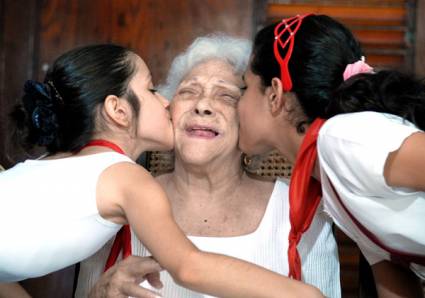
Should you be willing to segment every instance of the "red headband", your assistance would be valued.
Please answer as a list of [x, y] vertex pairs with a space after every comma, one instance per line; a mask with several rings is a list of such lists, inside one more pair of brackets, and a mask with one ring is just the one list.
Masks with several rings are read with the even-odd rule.
[[[295, 34], [296, 34], [300, 27], [304, 18], [312, 14], [307, 14], [305, 15], [298, 15], [290, 18], [284, 19], [275, 27], [274, 34], [275, 41], [274, 42], [274, 54], [276, 59], [280, 66], [281, 70], [281, 78], [283, 85], [283, 91], [287, 92], [291, 91], [292, 87], [292, 82], [288, 67], [288, 64], [292, 54], [294, 43]], [[284, 50], [288, 46], [286, 53], [284, 58], [281, 57], [279, 50], [279, 46]], [[282, 43], [281, 37], [285, 32], [289, 32], [287, 39]]]

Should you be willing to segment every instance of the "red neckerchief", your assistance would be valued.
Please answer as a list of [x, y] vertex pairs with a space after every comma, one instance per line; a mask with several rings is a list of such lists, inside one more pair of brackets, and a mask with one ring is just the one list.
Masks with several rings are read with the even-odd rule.
[[[131, 234], [129, 225], [124, 225], [118, 232], [115, 238], [110, 254], [106, 263], [104, 271], [105, 271], [114, 265], [120, 253], [121, 249], [123, 250], [123, 259], [131, 255]], [[87, 147], [94, 146], [100, 146], [109, 148], [118, 153], [125, 154], [123, 150], [117, 145], [113, 143], [106, 140], [101, 139], [97, 139], [89, 142], [80, 149], [81, 150]]]
[[127, 224], [122, 227], [117, 234], [115, 238], [114, 242], [107, 260], [105, 265], [104, 272], [106, 271], [115, 264], [121, 251], [122, 248], [123, 252], [123, 259], [131, 255], [132, 254], [131, 247], [131, 235], [130, 226]]
[[321, 182], [312, 177], [317, 157], [317, 149], [316, 144], [319, 131], [325, 120], [318, 118], [309, 126], [296, 158], [296, 161], [291, 175], [289, 192], [290, 216], [291, 229], [289, 233], [288, 261], [289, 263], [289, 276], [297, 280], [301, 280], [301, 260], [297, 249], [297, 245], [301, 239], [302, 235], [310, 226], [322, 196]]

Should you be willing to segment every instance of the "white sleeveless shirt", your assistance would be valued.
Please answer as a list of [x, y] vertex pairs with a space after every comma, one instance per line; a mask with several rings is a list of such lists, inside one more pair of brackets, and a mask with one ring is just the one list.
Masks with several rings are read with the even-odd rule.
[[[252, 233], [240, 236], [226, 237], [207, 237], [191, 236], [187, 237], [201, 250], [228, 255], [248, 261], [264, 267], [283, 275], [288, 275], [288, 262], [287, 257], [288, 237], [290, 226], [289, 219], [288, 182], [284, 180], [277, 180], [264, 215], [257, 229]], [[332, 233], [331, 224], [328, 217], [319, 207], [311, 227], [304, 235], [298, 247], [302, 263], [302, 280], [317, 287], [328, 297], [341, 297], [340, 286], [339, 263], [336, 243]], [[94, 256], [81, 264], [76, 297], [87, 297], [87, 293], [98, 279], [101, 273], [111, 246], [110, 242], [104, 249]], [[163, 297], [170, 298], [202, 298], [210, 296], [194, 292], [177, 285], [169, 274], [163, 270], [161, 274], [161, 280], [164, 285], [160, 292]], [[132, 248], [133, 254], [143, 256], [151, 256], [149, 252], [140, 242], [134, 234], [132, 234]], [[146, 282], [141, 285], [149, 287]]]
[[107, 167], [120, 162], [133, 162], [126, 156], [113, 152], [106, 152], [97, 154], [52, 160], [27, 160], [0, 174], [0, 204], [1, 208], [0, 225], [0, 282], [10, 282], [44, 275], [76, 263], [88, 257], [97, 251], [110, 239], [114, 236], [121, 226], [110, 221], [103, 219], [99, 214], [96, 203], [96, 189], [99, 176]]

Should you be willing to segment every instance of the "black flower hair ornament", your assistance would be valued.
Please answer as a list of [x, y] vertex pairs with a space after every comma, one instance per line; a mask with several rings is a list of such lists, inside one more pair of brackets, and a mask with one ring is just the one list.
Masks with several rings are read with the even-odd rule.
[[31, 125], [34, 129], [34, 133], [37, 139], [37, 145], [46, 146], [52, 143], [57, 136], [59, 127], [58, 122], [58, 112], [63, 102], [62, 98], [51, 81], [44, 83], [31, 80], [27, 80], [24, 86], [24, 93], [23, 101], [25, 110], [27, 111], [30, 117]]

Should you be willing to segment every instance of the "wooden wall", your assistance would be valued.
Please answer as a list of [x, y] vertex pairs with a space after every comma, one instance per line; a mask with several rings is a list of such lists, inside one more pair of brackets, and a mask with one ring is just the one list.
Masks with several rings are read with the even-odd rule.
[[23, 83], [26, 78], [32, 78], [34, 75], [35, 56], [34, 41], [36, 39], [37, 17], [37, 1], [9, 0], [0, 0], [0, 103], [0, 164], [6, 167], [10, 166], [12, 162], [7, 157], [7, 155], [13, 155], [11, 148], [7, 115], [15, 102], [21, 91]]
[[417, 0], [416, 17], [416, 21], [415, 46], [415, 73], [425, 78], [425, 0]]

